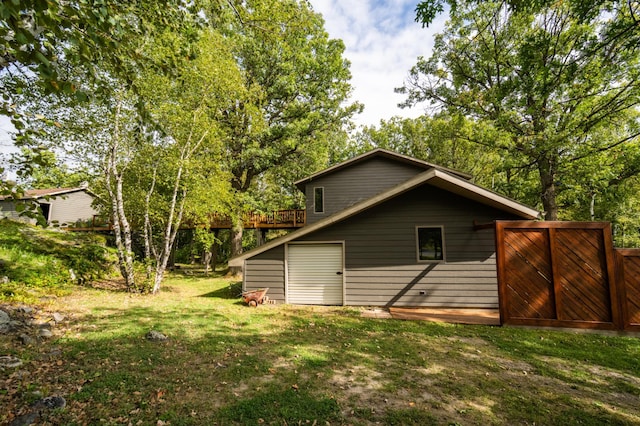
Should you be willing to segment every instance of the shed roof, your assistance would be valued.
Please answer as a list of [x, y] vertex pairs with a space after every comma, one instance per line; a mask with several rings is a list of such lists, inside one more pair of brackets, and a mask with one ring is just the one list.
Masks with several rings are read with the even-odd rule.
[[525, 205], [470, 182], [458, 176], [437, 168], [433, 168], [384, 192], [354, 205], [308, 226], [304, 227], [233, 258], [229, 262], [230, 266], [241, 266], [244, 260], [283, 244], [344, 220], [418, 187], [426, 184], [434, 186], [461, 196], [529, 220], [539, 218], [540, 212]]
[[[36, 199], [49, 196], [58, 196], [80, 191], [84, 191], [92, 195], [93, 195], [87, 188], [88, 187], [84, 186], [79, 187], [57, 188], [37, 189], [26, 190], [23, 197], [21, 199], [25, 200], [30, 199]], [[0, 201], [9, 198], [6, 196], [0, 196]]]
[[451, 173], [463, 179], [469, 180], [473, 177], [466, 173], [433, 164], [391, 151], [379, 148], [342, 162], [302, 179], [293, 183], [302, 191], [304, 191], [304, 187], [307, 183], [329, 174], [375, 157], [385, 158], [420, 167], [426, 170], [433, 169], [437, 169]]

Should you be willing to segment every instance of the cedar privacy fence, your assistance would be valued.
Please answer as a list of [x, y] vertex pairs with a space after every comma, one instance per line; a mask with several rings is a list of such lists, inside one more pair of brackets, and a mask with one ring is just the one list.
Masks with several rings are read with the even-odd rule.
[[587, 328], [634, 331], [640, 331], [640, 249], [614, 249], [610, 224], [601, 222], [562, 222], [496, 221], [497, 268], [500, 303], [501, 324]]

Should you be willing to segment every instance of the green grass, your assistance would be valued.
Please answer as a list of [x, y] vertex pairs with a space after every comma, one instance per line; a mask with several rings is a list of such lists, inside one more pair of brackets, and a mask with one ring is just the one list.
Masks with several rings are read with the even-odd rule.
[[80, 281], [87, 282], [103, 277], [113, 269], [115, 258], [112, 250], [107, 249], [104, 238], [93, 234], [67, 232], [56, 230], [48, 230], [2, 218], [0, 222], [0, 278], [5, 277], [8, 282], [0, 282], [0, 301], [20, 301], [28, 303], [36, 302], [41, 296], [52, 295], [62, 295], [69, 291], [69, 285], [74, 284], [72, 274]]
[[[56, 329], [57, 339], [41, 347], [18, 347], [8, 338], [0, 338], [0, 353], [12, 353], [26, 360], [21, 378], [12, 371], [0, 371], [0, 406], [9, 407], [0, 417], [0, 423], [10, 421], [9, 413], [20, 413], [33, 399], [34, 393], [64, 395], [69, 406], [49, 417], [52, 424], [156, 424], [158, 420], [175, 425], [229, 424], [306, 425], [371, 425], [566, 424], [587, 425], [640, 423], [640, 339], [632, 337], [540, 330], [360, 318], [360, 309], [269, 305], [249, 309], [237, 296], [237, 284], [221, 278], [171, 275], [159, 296], [145, 296], [80, 288], [50, 306], [71, 318], [64, 329]], [[143, 336], [152, 328], [170, 336], [165, 342], [149, 342]], [[53, 345], [63, 353], [52, 360], [42, 361]]]

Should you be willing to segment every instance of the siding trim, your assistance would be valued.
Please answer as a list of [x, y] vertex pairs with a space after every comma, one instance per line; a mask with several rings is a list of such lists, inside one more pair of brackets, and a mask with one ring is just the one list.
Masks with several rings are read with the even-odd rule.
[[[247, 274], [243, 273], [242, 290], [243, 292], [246, 291], [246, 284]], [[244, 260], [243, 263], [242, 270], [245, 271], [247, 270], [246, 266], [247, 260]]]

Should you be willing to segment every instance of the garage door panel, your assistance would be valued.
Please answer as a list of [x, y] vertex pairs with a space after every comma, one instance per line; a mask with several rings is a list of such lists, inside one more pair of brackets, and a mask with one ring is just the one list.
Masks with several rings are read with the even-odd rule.
[[330, 243], [320, 243], [318, 244], [291, 244], [288, 246], [287, 265], [288, 271], [287, 302], [295, 304], [330, 305], [343, 305], [343, 280], [342, 275], [338, 273], [343, 271], [343, 259], [342, 244]]

